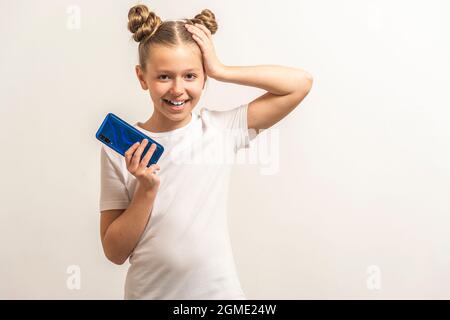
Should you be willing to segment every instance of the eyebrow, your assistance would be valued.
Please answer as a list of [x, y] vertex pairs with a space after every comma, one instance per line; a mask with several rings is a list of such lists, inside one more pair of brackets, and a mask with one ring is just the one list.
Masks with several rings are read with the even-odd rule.
[[[196, 68], [192, 68], [190, 69], [185, 70], [182, 72], [197, 71], [200, 69]], [[172, 71], [168, 70], [157, 70], [158, 73], [164, 72], [167, 73], [172, 73]]]

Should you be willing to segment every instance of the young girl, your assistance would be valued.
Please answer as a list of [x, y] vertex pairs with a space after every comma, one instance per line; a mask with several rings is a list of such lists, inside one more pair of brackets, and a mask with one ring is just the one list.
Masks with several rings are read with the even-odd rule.
[[[227, 226], [227, 198], [232, 159], [240, 148], [248, 148], [250, 140], [254, 139], [261, 129], [267, 129], [290, 113], [308, 93], [312, 85], [312, 77], [304, 70], [278, 66], [233, 67], [222, 64], [215, 53], [212, 36], [218, 27], [213, 13], [206, 8], [192, 20], [163, 21], [144, 5], [135, 5], [128, 12], [128, 28], [139, 45], [139, 63], [136, 67], [136, 73], [142, 88], [149, 91], [154, 110], [148, 121], [133, 124], [136, 128], [163, 145], [165, 150], [157, 165], [146, 167], [155, 149], [153, 144], [140, 162], [141, 154], [148, 143], [145, 139], [129, 148], [124, 157], [101, 145], [101, 191], [100, 200], [102, 245], [107, 259], [121, 265], [129, 258], [130, 265], [125, 282], [125, 299], [245, 299], [236, 271]], [[220, 81], [262, 88], [268, 92], [253, 101], [228, 111], [214, 111], [203, 107], [198, 113], [193, 110], [200, 98], [208, 76]]]

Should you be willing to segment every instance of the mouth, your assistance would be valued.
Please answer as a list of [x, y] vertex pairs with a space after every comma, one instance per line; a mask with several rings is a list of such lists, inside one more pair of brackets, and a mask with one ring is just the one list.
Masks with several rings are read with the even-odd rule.
[[164, 103], [165, 105], [169, 106], [170, 109], [176, 111], [180, 111], [184, 109], [186, 105], [190, 102], [191, 99], [183, 100], [176, 102], [178, 101], [172, 101], [165, 99], [161, 99]]

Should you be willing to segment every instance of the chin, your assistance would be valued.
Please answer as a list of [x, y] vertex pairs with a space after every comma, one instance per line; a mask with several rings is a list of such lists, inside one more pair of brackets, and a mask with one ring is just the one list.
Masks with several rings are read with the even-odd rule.
[[164, 110], [164, 113], [166, 117], [175, 121], [179, 121], [189, 116], [192, 111], [192, 109], [190, 108], [177, 112], [172, 112], [169, 110]]

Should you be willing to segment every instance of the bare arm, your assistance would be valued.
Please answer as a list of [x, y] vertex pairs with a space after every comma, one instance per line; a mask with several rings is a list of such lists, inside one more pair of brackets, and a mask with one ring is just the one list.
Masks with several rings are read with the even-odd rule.
[[104, 253], [109, 260], [114, 263], [120, 265], [126, 261], [137, 244], [150, 218], [155, 198], [156, 198], [156, 192], [147, 192], [138, 185], [136, 192], [129, 206], [126, 210], [110, 210], [102, 211], [100, 227], [101, 236]]
[[276, 65], [238, 66], [227, 66], [220, 62], [215, 52], [211, 31], [204, 24], [190, 24], [186, 23], [186, 28], [193, 36], [201, 50], [204, 64], [207, 75], [219, 81], [233, 83], [248, 86], [261, 88], [262, 89], [268, 91], [248, 104], [247, 121], [248, 129], [255, 129], [259, 132], [260, 129], [267, 129], [285, 117], [301, 102], [311, 89], [313, 81], [312, 75], [302, 69]]
[[298, 106], [310, 91], [313, 83], [312, 75], [301, 69], [282, 66], [270, 65], [260, 65], [258, 66], [223, 66], [220, 70], [214, 77], [219, 81], [235, 83], [248, 86], [257, 87], [268, 91], [267, 92], [249, 103], [247, 117], [248, 128], [257, 129], [259, 134], [259, 129], [267, 129], [285, 117]]

